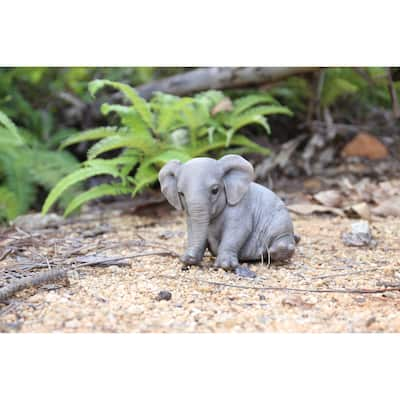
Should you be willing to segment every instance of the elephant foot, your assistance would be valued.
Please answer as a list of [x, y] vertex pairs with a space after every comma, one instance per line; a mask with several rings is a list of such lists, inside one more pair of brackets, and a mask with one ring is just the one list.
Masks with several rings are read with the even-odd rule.
[[269, 253], [272, 261], [284, 261], [288, 260], [293, 256], [295, 249], [295, 243], [288, 237], [284, 237], [274, 242], [273, 243], [269, 250]]
[[236, 255], [228, 254], [221, 254], [219, 255], [218, 255], [214, 263], [214, 267], [217, 268], [221, 268], [227, 270], [233, 270], [237, 268], [240, 265], [238, 259]]
[[188, 266], [191, 265], [200, 265], [202, 258], [202, 257], [197, 256], [190, 253], [185, 253], [180, 259], [184, 265]]

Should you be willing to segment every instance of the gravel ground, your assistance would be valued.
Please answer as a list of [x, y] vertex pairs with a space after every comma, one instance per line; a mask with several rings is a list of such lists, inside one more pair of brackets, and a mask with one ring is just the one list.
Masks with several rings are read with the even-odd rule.
[[[176, 257], [155, 255], [129, 259], [126, 266], [82, 267], [69, 274], [69, 286], [47, 285], [38, 289], [27, 289], [14, 296], [13, 306], [0, 305], [0, 324], [4, 331], [33, 332], [400, 332], [400, 291], [369, 294], [345, 293], [314, 293], [307, 290], [341, 289], [365, 289], [380, 290], [387, 284], [400, 284], [400, 218], [376, 219], [371, 222], [372, 232], [378, 244], [373, 248], [346, 247], [341, 240], [342, 233], [349, 230], [353, 220], [340, 217], [316, 216], [301, 217], [293, 215], [295, 230], [302, 238], [290, 263], [269, 266], [256, 263], [249, 266], [256, 274], [257, 278], [242, 278], [232, 273], [211, 269], [211, 257], [206, 256], [202, 267], [192, 267], [185, 271]], [[125, 256], [145, 252], [169, 250], [181, 254], [184, 248], [185, 228], [183, 217], [175, 213], [150, 216], [134, 216], [110, 211], [103, 214], [102, 221], [91, 220], [62, 226], [47, 235], [33, 251], [50, 260], [54, 257], [72, 257], [92, 255]], [[272, 290], [253, 289], [266, 286], [280, 288], [300, 288], [308, 291]], [[0, 262], [0, 268], [6, 267], [17, 259], [12, 255]], [[24, 256], [29, 258], [30, 251], [28, 246]], [[230, 287], [225, 284], [247, 287]]]

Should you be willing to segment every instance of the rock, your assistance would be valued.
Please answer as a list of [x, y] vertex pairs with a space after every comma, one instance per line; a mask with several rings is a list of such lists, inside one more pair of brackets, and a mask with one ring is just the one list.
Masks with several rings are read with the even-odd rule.
[[367, 246], [371, 247], [376, 245], [376, 241], [372, 237], [370, 230], [368, 221], [362, 221], [356, 222], [351, 225], [352, 231], [342, 235], [342, 239], [345, 245], [350, 246], [360, 247]]
[[30, 214], [19, 216], [14, 220], [13, 220], [11, 224], [25, 231], [32, 231], [40, 229], [57, 227], [64, 222], [64, 218], [61, 217], [54, 213], [43, 215], [40, 212], [35, 214]]
[[297, 295], [293, 295], [285, 298], [281, 302], [283, 306], [295, 307], [299, 307], [303, 308], [308, 309], [312, 308], [316, 303], [316, 301], [305, 301], [301, 296]]
[[164, 290], [159, 292], [156, 298], [157, 301], [161, 301], [163, 300], [167, 301], [171, 300], [172, 296], [172, 293], [168, 291]]
[[249, 278], [253, 279], [257, 276], [255, 272], [251, 271], [247, 266], [240, 266], [235, 268], [235, 274], [241, 277]]
[[75, 329], [79, 327], [80, 323], [77, 319], [73, 319], [71, 320], [70, 320], [65, 323], [65, 327], [71, 329]]
[[121, 272], [121, 268], [119, 266], [115, 265], [112, 265], [108, 267], [108, 270], [113, 273], [117, 273]]
[[367, 326], [365, 327], [368, 327], [377, 321], [376, 317], [374, 316], [371, 317], [367, 320], [365, 325]]
[[365, 132], [360, 132], [344, 147], [341, 154], [345, 157], [364, 157], [373, 160], [377, 160], [386, 158], [389, 154], [387, 149], [385, 145], [376, 138], [370, 134]]
[[165, 231], [159, 234], [158, 237], [161, 239], [166, 240], [170, 239], [175, 235], [174, 232], [170, 231], [166, 230], [168, 231]]

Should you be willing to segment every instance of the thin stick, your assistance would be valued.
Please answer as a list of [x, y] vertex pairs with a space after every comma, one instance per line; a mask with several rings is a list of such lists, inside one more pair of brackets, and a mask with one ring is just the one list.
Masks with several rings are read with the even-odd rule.
[[120, 257], [110, 258], [104, 258], [103, 260], [99, 260], [90, 262], [82, 263], [75, 266], [75, 268], [83, 267], [88, 266], [93, 266], [97, 264], [101, 264], [105, 262], [110, 263], [127, 259], [131, 259], [140, 257], [151, 256], [163, 256], [180, 257], [177, 253], [169, 251], [164, 251], [160, 252], [156, 252], [140, 253], [132, 255]]
[[164, 251], [162, 252], [156, 252], [140, 253], [127, 256], [101, 259], [96, 261], [82, 263], [69, 268], [55, 268], [44, 271], [38, 272], [31, 276], [17, 280], [0, 289], [0, 302], [4, 301], [19, 291], [29, 287], [39, 286], [44, 284], [53, 282], [67, 277], [67, 270], [88, 266], [92, 266], [101, 264], [105, 262], [110, 263], [127, 259], [149, 256], [165, 256], [178, 257], [178, 254], [170, 251]]
[[389, 91], [391, 98], [393, 114], [396, 119], [400, 117], [400, 109], [396, 91], [393, 80], [390, 67], [387, 68], [387, 73], [388, 81]]
[[37, 273], [31, 276], [16, 280], [16, 281], [11, 283], [0, 289], [0, 302], [2, 302], [10, 297], [19, 291], [31, 287], [39, 286], [45, 284], [54, 282], [63, 279], [67, 278], [67, 270], [59, 268], [61, 269], [52, 269]]
[[[382, 289], [356, 289], [352, 288], [338, 289], [307, 289], [284, 287], [262, 286], [250, 286], [233, 284], [221, 282], [212, 281], [200, 279], [194, 279], [190, 278], [182, 277], [182, 280], [190, 281], [199, 283], [203, 283], [217, 286], [228, 287], [243, 289], [247, 289], [269, 291], [287, 291], [307, 293], [332, 293], [355, 294], [372, 294], [383, 293], [391, 291], [400, 291], [400, 287], [389, 287]], [[177, 276], [161, 275], [161, 277], [168, 279], [177, 279]]]
[[358, 271], [354, 271], [345, 273], [341, 273], [328, 275], [324, 275], [315, 277], [312, 277], [311, 280], [322, 279], [332, 278], [337, 277], [351, 275], [359, 274], [368, 272], [372, 272], [378, 270], [378, 268], [372, 268], [370, 269], [366, 269]]

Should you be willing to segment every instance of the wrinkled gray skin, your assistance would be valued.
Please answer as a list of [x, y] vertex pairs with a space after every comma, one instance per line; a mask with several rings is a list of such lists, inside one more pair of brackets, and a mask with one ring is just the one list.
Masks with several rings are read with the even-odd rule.
[[214, 266], [227, 269], [238, 267], [239, 261], [264, 260], [280, 261], [289, 259], [294, 254], [295, 240], [291, 218], [283, 202], [270, 190], [253, 182], [254, 172], [252, 165], [239, 155], [227, 155], [218, 160], [207, 158], [195, 158], [183, 164], [175, 160], [169, 162], [160, 170], [159, 177], [162, 192], [172, 206], [179, 210], [184, 210], [187, 217], [188, 246], [181, 260], [188, 265], [200, 264], [207, 246], [216, 259]]

